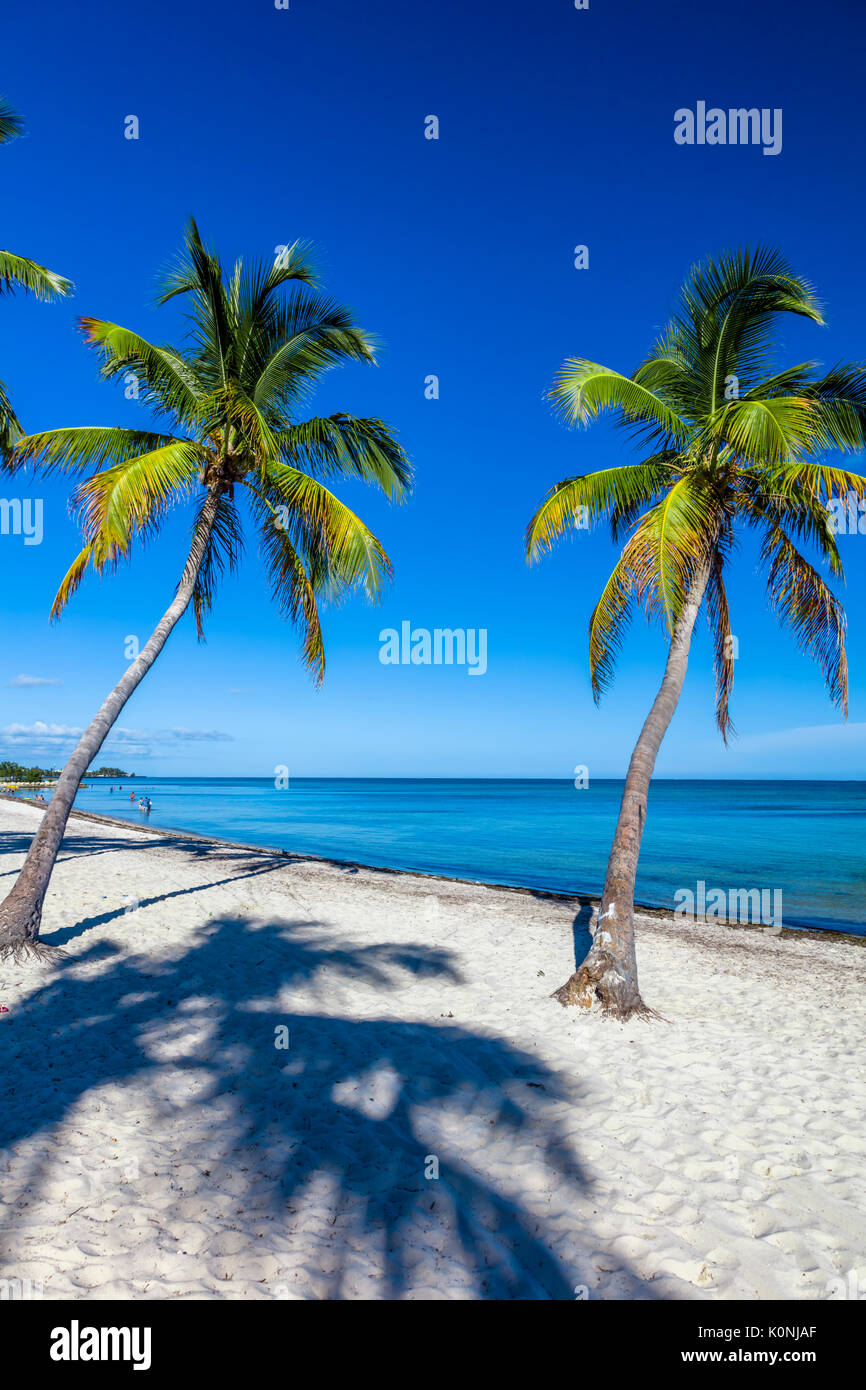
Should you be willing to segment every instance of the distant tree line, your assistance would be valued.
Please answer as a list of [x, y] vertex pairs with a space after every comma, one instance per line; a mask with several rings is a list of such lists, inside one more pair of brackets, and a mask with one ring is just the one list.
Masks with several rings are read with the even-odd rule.
[[[60, 770], [24, 766], [12, 761], [4, 760], [0, 762], [0, 782], [27, 782], [36, 783], [56, 780], [60, 775]], [[97, 770], [92, 770], [85, 775], [89, 778], [105, 777], [129, 780], [136, 775], [117, 768], [104, 767]]]
[[5, 781], [32, 782], [41, 782], [56, 779], [60, 774], [58, 769], [46, 769], [35, 767], [26, 767], [11, 761], [0, 761], [0, 780]]

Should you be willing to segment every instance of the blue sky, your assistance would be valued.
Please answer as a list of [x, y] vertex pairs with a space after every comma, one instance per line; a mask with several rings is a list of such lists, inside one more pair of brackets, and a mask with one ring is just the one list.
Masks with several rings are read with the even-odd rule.
[[[589, 693], [585, 624], [615, 556], [606, 534], [581, 535], [531, 571], [523, 559], [523, 526], [556, 479], [631, 457], [627, 438], [604, 422], [578, 433], [564, 430], [544, 397], [560, 361], [578, 353], [630, 371], [647, 351], [693, 261], [746, 241], [777, 243], [825, 301], [828, 326], [784, 325], [781, 359], [832, 362], [864, 356], [862, 56], [866, 14], [848, 0], [734, 0], [723, 7], [591, 0], [586, 12], [565, 1], [441, 0], [425, 7], [388, 0], [292, 0], [288, 11], [242, 0], [73, 7], [50, 0], [39, 9], [43, 39], [33, 43], [32, 16], [19, 6], [5, 16], [0, 91], [27, 116], [28, 136], [0, 150], [4, 182], [0, 242], [72, 277], [75, 298], [50, 307], [20, 297], [0, 303], [0, 371], [26, 427], [140, 421], [142, 409], [102, 382], [74, 327], [79, 313], [116, 320], [163, 342], [180, 337], [180, 312], [151, 307], [156, 277], [177, 250], [190, 213], [226, 260], [303, 238], [315, 243], [323, 282], [382, 343], [380, 366], [329, 374], [310, 408], [381, 416], [396, 428], [417, 470], [413, 500], [399, 509], [355, 485], [342, 490], [382, 538], [395, 564], [395, 582], [378, 609], [359, 599], [326, 616], [326, 686], [317, 692], [298, 661], [296, 638], [272, 607], [252, 542], [242, 575], [225, 583], [203, 647], [188, 616], [128, 707], [104, 759], [145, 773], [269, 775], [279, 763], [300, 775], [568, 776], [579, 762], [597, 776], [620, 776], [663, 671], [663, 636], [635, 621], [614, 689], [597, 710]], [[59, 625], [46, 620], [56, 585], [78, 548], [64, 484], [33, 484], [44, 503], [44, 543], [0, 536], [4, 596], [0, 608], [0, 756], [58, 763], [125, 667], [124, 638], [146, 637], [170, 600], [182, 565], [189, 518], [178, 513], [159, 542], [112, 578], [88, 579]], [[739, 655], [733, 711], [740, 738], [726, 751], [714, 730], [710, 650], [705, 631], [696, 640], [685, 694], [657, 764], [660, 775], [866, 777], [865, 626], [866, 536], [840, 538], [846, 568], [852, 701], [847, 728], [825, 698], [820, 675], [768, 613], [754, 547], [745, 541], [729, 589]], [[486, 628], [488, 671], [472, 679], [465, 668], [381, 666], [378, 633], [405, 620], [417, 627]], [[759, 147], [682, 147], [673, 142], [675, 109], [707, 105], [783, 109], [783, 151], [765, 157]], [[140, 140], [123, 139], [126, 115], [139, 116]], [[575, 245], [589, 246], [589, 270], [573, 268]], [[439, 116], [440, 140], [424, 139], [425, 116]], [[439, 375], [440, 399], [424, 399], [427, 375]]]

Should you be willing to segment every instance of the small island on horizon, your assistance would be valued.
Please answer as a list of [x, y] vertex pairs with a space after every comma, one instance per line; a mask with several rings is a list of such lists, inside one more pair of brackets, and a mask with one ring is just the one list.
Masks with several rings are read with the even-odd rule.
[[[33, 766], [26, 766], [4, 759], [0, 764], [0, 784], [6, 785], [19, 784], [48, 784], [57, 780], [61, 773], [61, 769], [49, 769]], [[132, 780], [136, 774], [109, 767], [105, 767], [87, 772], [86, 778], [116, 778], [120, 780]]]

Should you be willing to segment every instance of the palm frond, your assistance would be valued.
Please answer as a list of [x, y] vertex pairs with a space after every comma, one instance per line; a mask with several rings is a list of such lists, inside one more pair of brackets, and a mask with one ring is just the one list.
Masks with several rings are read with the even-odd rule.
[[0, 144], [6, 143], [21, 135], [24, 129], [24, 119], [10, 103], [0, 96]]
[[687, 338], [697, 347], [701, 357], [710, 368], [708, 412], [713, 414], [723, 399], [724, 382], [731, 374], [747, 380], [767, 373], [767, 354], [774, 322], [781, 313], [790, 313], [823, 323], [822, 312], [811, 286], [793, 270], [782, 254], [770, 246], [724, 252], [716, 261], [710, 259], [694, 267], [682, 291], [682, 308], [676, 320], [680, 326], [688, 325]]
[[355, 477], [379, 487], [389, 500], [399, 502], [407, 496], [412, 484], [412, 469], [409, 460], [391, 428], [378, 418], [361, 418], [345, 414], [337, 414], [324, 418], [313, 418], [290, 425], [275, 435], [280, 455], [288, 465], [298, 467], [318, 478]]
[[[781, 526], [788, 533], [815, 546], [835, 576], [843, 577], [843, 567], [835, 536], [829, 504], [835, 494], [832, 487], [825, 489], [822, 479], [813, 477], [814, 465], [788, 464], [771, 468], [739, 467], [734, 486], [735, 512], [748, 523], [763, 531], [766, 526]], [[866, 498], [866, 479], [860, 479], [861, 489]]]
[[626, 544], [591, 614], [589, 625], [589, 652], [591, 685], [594, 701], [598, 703], [602, 695], [612, 682], [617, 658], [621, 649], [631, 613], [630, 603], [640, 588], [640, 580], [634, 565], [639, 562], [640, 544], [632, 537]]
[[4, 385], [0, 380], [0, 472], [8, 472], [13, 471], [12, 453], [13, 447], [22, 437], [22, 428], [13, 408]]
[[553, 486], [527, 526], [525, 536], [527, 558], [532, 562], [551, 550], [556, 541], [571, 530], [582, 529], [583, 514], [581, 508], [585, 509], [587, 522], [591, 523], [603, 517], [611, 517], [613, 532], [633, 519], [638, 509], [651, 502], [676, 475], [672, 464], [677, 455], [671, 453], [642, 463], [603, 470], [562, 480]]
[[45, 301], [51, 301], [69, 294], [74, 287], [70, 280], [30, 259], [5, 250], [0, 250], [0, 294], [13, 292], [16, 287], [31, 293], [38, 299]]
[[292, 621], [300, 632], [304, 664], [313, 675], [317, 685], [321, 685], [325, 669], [325, 653], [315, 589], [286, 530], [273, 525], [273, 518], [270, 514], [260, 527], [261, 550], [275, 600], [281, 613]]
[[247, 348], [246, 359], [247, 373], [254, 378], [253, 394], [257, 403], [262, 406], [298, 403], [324, 372], [347, 361], [375, 362], [371, 341], [354, 324], [350, 311], [333, 299], [305, 294], [297, 296], [274, 311]]
[[815, 409], [820, 421], [821, 431], [817, 436], [817, 447], [826, 449], [851, 450], [860, 451], [866, 446], [866, 366], [861, 363], [840, 363], [819, 379], [809, 382], [803, 392]]
[[361, 586], [371, 599], [379, 598], [383, 585], [392, 578], [391, 564], [380, 542], [359, 518], [319, 481], [300, 471], [283, 465], [269, 464], [264, 476], [265, 496], [272, 507], [281, 509], [275, 519], [288, 532], [317, 592], [326, 594], [330, 599], [339, 599], [347, 590]]
[[207, 361], [215, 386], [226, 386], [231, 372], [233, 329], [229, 299], [220, 258], [205, 247], [194, 219], [190, 218], [185, 233], [185, 250], [176, 269], [166, 277], [162, 291], [156, 297], [156, 305], [163, 305], [178, 294], [187, 294], [190, 299], [189, 319], [200, 346], [202, 358]]
[[379, 486], [390, 499], [403, 500], [412, 479], [408, 458], [383, 421], [346, 415], [298, 420], [297, 407], [323, 370], [346, 360], [373, 362], [372, 344], [345, 307], [317, 292], [308, 249], [297, 242], [273, 263], [236, 261], [229, 271], [203, 241], [195, 222], [188, 222], [181, 261], [164, 281], [158, 303], [184, 296], [188, 330], [184, 350], [154, 344], [120, 325], [87, 317], [80, 321], [88, 343], [99, 352], [104, 379], [130, 374], [136, 378], [136, 397], [158, 417], [168, 417], [172, 433], [91, 426], [47, 431], [12, 441], [17, 429], [10, 416], [7, 431], [15, 466], [39, 465], [44, 471], [91, 471], [74, 495], [86, 545], [65, 578], [55, 606], [59, 613], [89, 566], [100, 572], [128, 556], [133, 540], [153, 537], [171, 506], [195, 499], [195, 535], [208, 498], [208, 520], [216, 497], [216, 513], [194, 586], [193, 607], [200, 638], [222, 574], [238, 565], [243, 545], [241, 517], [233, 496], [238, 485], [250, 490], [275, 599], [301, 630], [304, 660], [320, 682], [325, 666], [317, 597], [337, 598], [359, 587], [375, 598], [392, 572], [388, 556], [367, 525], [323, 484], [326, 477], [354, 477]]
[[116, 566], [128, 553], [135, 536], [146, 537], [154, 533], [160, 520], [172, 506], [190, 494], [199, 479], [201, 464], [200, 448], [188, 441], [173, 440], [170, 444], [98, 472], [87, 479], [76, 489], [72, 503], [80, 514], [84, 540], [91, 548], [91, 562], [97, 570]]
[[80, 585], [93, 554], [93, 543], [88, 543], [82, 550], [75, 559], [63, 579], [53, 602], [50, 614], [51, 621], [58, 620], [64, 609]]
[[694, 575], [705, 564], [710, 563], [724, 520], [718, 500], [693, 478], [687, 475], [677, 479], [662, 498], [642, 517], [633, 536], [645, 547], [645, 576], [640, 584], [647, 612], [663, 614], [669, 631], [673, 632]]
[[634, 377], [628, 377], [587, 359], [568, 359], [560, 370], [550, 394], [562, 414], [570, 424], [587, 424], [605, 410], [619, 410], [627, 422], [638, 425], [648, 425], [653, 436], [659, 438], [666, 447], [689, 442], [691, 432], [688, 425], [664, 399]]
[[741, 459], [771, 463], [784, 461], [793, 456], [802, 456], [823, 446], [824, 435], [819, 412], [806, 396], [775, 396], [761, 400], [752, 395], [727, 403], [720, 417], [719, 438], [729, 445]]
[[762, 549], [762, 558], [768, 567], [768, 592], [771, 605], [784, 624], [792, 630], [801, 649], [815, 660], [821, 670], [831, 699], [847, 718], [848, 706], [848, 681], [845, 645], [845, 616], [840, 604], [820, 575], [799, 552], [781, 528], [771, 527], [767, 531]]
[[716, 697], [715, 712], [717, 726], [726, 745], [734, 729], [729, 710], [729, 703], [734, 681], [734, 654], [728, 601], [724, 583], [722, 554], [717, 549], [712, 556], [705, 595], [707, 618], [713, 640]]
[[170, 347], [151, 344], [140, 335], [118, 325], [83, 316], [79, 322], [88, 344], [96, 349], [102, 361], [102, 376], [106, 379], [132, 372], [142, 389], [140, 397], [157, 415], [169, 415], [188, 423], [193, 423], [212, 384], [202, 380], [197, 364]]
[[71, 473], [88, 469], [96, 472], [110, 465], [121, 464], [177, 442], [171, 435], [116, 427], [92, 426], [77, 426], [37, 432], [18, 439], [11, 462], [14, 467], [37, 463], [42, 474], [49, 475], [53, 472]]
[[[208, 544], [196, 578], [192, 600], [198, 639], [205, 641], [205, 618], [211, 612], [218, 585], [226, 570], [232, 573], [237, 571], [243, 551], [243, 530], [240, 516], [232, 495], [224, 489], [218, 496], [217, 508]], [[204, 494], [196, 510], [192, 530], [193, 536], [197, 533], [208, 495]]]
[[771, 603], [822, 667], [832, 698], [847, 709], [843, 612], [824, 580], [798, 551], [791, 537], [814, 546], [835, 576], [843, 576], [831, 510], [841, 502], [866, 502], [866, 478], [825, 460], [825, 452], [866, 447], [866, 363], [841, 363], [820, 376], [813, 361], [780, 368], [771, 360], [779, 315], [793, 314], [821, 324], [823, 312], [811, 286], [771, 247], [732, 251], [692, 267], [675, 309], [649, 355], [629, 377], [581, 357], [565, 361], [551, 393], [567, 422], [584, 424], [611, 408], [641, 441], [659, 446], [642, 464], [565, 479], [552, 488], [526, 528], [527, 557], [532, 561], [569, 530], [605, 515], [615, 538], [631, 528], [621, 556], [593, 612], [590, 627], [590, 667], [595, 698], [612, 679], [614, 660], [634, 601], [674, 633], [694, 584], [700, 583], [714, 640], [717, 724], [725, 740], [732, 730], [729, 706], [734, 670], [724, 569], [737, 521], [758, 529], [764, 540]]

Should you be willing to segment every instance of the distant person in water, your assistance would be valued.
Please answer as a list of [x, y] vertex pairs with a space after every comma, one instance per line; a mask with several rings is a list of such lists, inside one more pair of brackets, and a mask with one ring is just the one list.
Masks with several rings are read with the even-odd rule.
[[135, 802], [135, 796], [134, 792], [132, 793], [131, 793], [129, 798], [131, 802]]

